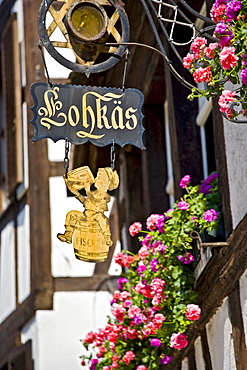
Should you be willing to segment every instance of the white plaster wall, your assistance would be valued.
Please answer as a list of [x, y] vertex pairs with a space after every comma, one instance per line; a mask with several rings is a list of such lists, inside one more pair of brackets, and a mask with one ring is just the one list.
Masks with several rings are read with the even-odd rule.
[[[65, 153], [65, 140], [60, 140], [55, 143], [52, 139], [47, 139], [48, 147], [48, 157], [49, 161], [60, 162], [60, 161], [64, 161]], [[69, 151], [71, 151], [71, 146], [72, 146], [69, 142]], [[70, 156], [70, 153], [69, 154]]]
[[30, 222], [29, 207], [27, 204], [23, 209], [18, 215], [17, 220], [17, 243], [18, 241], [17, 249], [18, 257], [17, 255], [18, 261], [18, 302], [21, 303], [27, 298], [30, 293], [30, 289], [31, 285], [30, 281], [31, 279], [30, 273], [31, 265], [30, 237]]
[[198, 337], [195, 342], [194, 344], [195, 352], [195, 356], [196, 368], [201, 370], [205, 370], [205, 364], [203, 356], [202, 346], [201, 337]]
[[242, 276], [240, 279], [239, 283], [240, 285], [240, 296], [241, 306], [243, 321], [245, 336], [245, 340], [247, 344], [247, 269], [246, 271]]
[[80, 357], [83, 353], [83, 348], [80, 340], [83, 339], [88, 332], [96, 330], [105, 325], [107, 321], [107, 317], [110, 313], [110, 305], [111, 295], [107, 292], [57, 292], [54, 296], [54, 307], [53, 311], [37, 311], [35, 318], [22, 330], [22, 342], [24, 343], [30, 339], [32, 340], [32, 345], [34, 364], [35, 370], [53, 370], [57, 369], [62, 370], [81, 370]]
[[232, 213], [233, 227], [234, 229], [237, 225], [245, 215], [247, 211], [247, 164], [247, 124], [238, 124], [230, 122], [224, 118], [224, 127], [225, 139], [227, 158], [227, 163], [229, 180], [230, 190], [230, 200]]
[[189, 367], [188, 358], [185, 358], [182, 363], [181, 368], [181, 370], [189, 370]]
[[206, 326], [207, 331], [209, 348], [212, 361], [213, 370], [236, 370], [236, 366], [235, 362], [233, 345], [232, 334], [232, 328], [228, 314], [228, 298], [225, 298], [221, 307], [219, 308], [210, 321]]
[[0, 248], [0, 323], [10, 314], [15, 310], [16, 306], [16, 297], [15, 274], [15, 256], [14, 233], [14, 225], [11, 220], [1, 232], [0, 243], [1, 241]]

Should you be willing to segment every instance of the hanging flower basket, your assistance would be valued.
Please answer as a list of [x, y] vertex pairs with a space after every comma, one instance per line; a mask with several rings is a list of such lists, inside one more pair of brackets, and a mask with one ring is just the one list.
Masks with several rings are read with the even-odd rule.
[[200, 231], [217, 229], [220, 218], [219, 211], [218, 176], [215, 172], [199, 186], [191, 186], [189, 174], [182, 178], [179, 185], [187, 192], [174, 206], [163, 214], [153, 214], [146, 220], [146, 227], [148, 231], [144, 231], [141, 222], [134, 222], [129, 228], [130, 235], [134, 237], [141, 233], [145, 236], [139, 237], [141, 247], [137, 255], [124, 251], [117, 254], [115, 258], [116, 262], [128, 271], [119, 280], [118, 290], [114, 293], [112, 301], [112, 316], [105, 327], [95, 332], [88, 333], [82, 343], [88, 352], [82, 356], [82, 364], [88, 370], [155, 370], [171, 362], [174, 350], [180, 350], [189, 345], [185, 331], [189, 325], [200, 318], [201, 310], [196, 303], [196, 295], [193, 290], [194, 282], [193, 272], [188, 267], [193, 261], [191, 231], [196, 230]]
[[247, 52], [246, 48], [247, 40], [247, 0], [216, 0], [212, 6], [210, 14], [211, 18], [216, 24], [213, 35], [213, 39], [208, 40], [206, 37], [198, 37], [192, 42], [190, 51], [183, 60], [183, 66], [191, 72], [196, 83], [204, 82], [207, 86], [202, 90], [195, 88], [188, 98], [192, 100], [196, 97], [200, 97], [204, 96], [208, 99], [211, 97], [219, 97], [218, 103], [220, 110], [227, 119], [237, 122], [247, 122]]

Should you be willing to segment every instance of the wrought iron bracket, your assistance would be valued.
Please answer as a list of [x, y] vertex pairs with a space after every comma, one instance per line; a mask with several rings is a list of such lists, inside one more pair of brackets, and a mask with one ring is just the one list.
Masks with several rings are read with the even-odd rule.
[[192, 231], [190, 234], [191, 238], [195, 240], [197, 240], [199, 248], [199, 249], [204, 248], [202, 249], [211, 248], [220, 248], [229, 246], [229, 243], [227, 242], [202, 242], [200, 234], [196, 231]]
[[[53, 17], [55, 17], [52, 26], [47, 27], [46, 22], [46, 16], [52, 4], [55, 0], [42, 0], [38, 16], [38, 32], [40, 37], [40, 41], [50, 55], [58, 62], [69, 69], [80, 73], [84, 73], [88, 76], [92, 73], [98, 73], [109, 69], [119, 62], [126, 49], [126, 45], [120, 45], [115, 52], [109, 52], [109, 58], [102, 62], [93, 64], [95, 60], [89, 63], [77, 57], [78, 62], [73, 62], [67, 59], [61, 54], [57, 50], [50, 38], [49, 33], [53, 33], [54, 29], [60, 25], [64, 36], [67, 42], [59, 42], [60, 47], [68, 48], [74, 50], [70, 43], [68, 33], [62, 19], [59, 19], [65, 15], [69, 5], [73, 3], [73, 1], [64, 4], [62, 15], [58, 18], [56, 11], [52, 8]], [[123, 3], [119, 0], [108, 0], [109, 4], [115, 7], [116, 12], [118, 13], [121, 25], [121, 41], [128, 42], [130, 30], [128, 18], [126, 13], [123, 7]], [[86, 47], [90, 47], [90, 45], [97, 45], [92, 43], [87, 43]], [[102, 43], [98, 46], [102, 47]]]

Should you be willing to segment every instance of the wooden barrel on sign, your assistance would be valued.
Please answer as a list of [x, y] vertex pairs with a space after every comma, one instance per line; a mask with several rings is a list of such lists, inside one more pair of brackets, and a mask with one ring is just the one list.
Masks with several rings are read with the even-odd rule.
[[74, 252], [77, 259], [88, 262], [104, 262], [107, 258], [110, 245], [106, 243], [104, 235], [97, 222], [93, 221], [86, 220], [82, 220], [78, 222], [74, 230], [73, 237], [73, 242]]

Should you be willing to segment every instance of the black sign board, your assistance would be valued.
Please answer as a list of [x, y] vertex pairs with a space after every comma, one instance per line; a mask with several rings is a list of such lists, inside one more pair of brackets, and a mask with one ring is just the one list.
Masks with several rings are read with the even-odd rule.
[[69, 85], [56, 84], [51, 87], [45, 83], [34, 83], [31, 87], [31, 93], [35, 104], [32, 108], [34, 115], [32, 122], [34, 126], [34, 134], [33, 141], [37, 141], [45, 138], [50, 138], [55, 142], [61, 139], [66, 139], [75, 144], [84, 144], [88, 140], [97, 146], [105, 146], [113, 142], [118, 144], [123, 147], [126, 144], [132, 144], [142, 149], [145, 149], [142, 141], [142, 137], [144, 130], [142, 123], [143, 115], [141, 111], [144, 99], [142, 94], [139, 90], [133, 89], [129, 89], [123, 90], [115, 88], [107, 88], [87, 86]]

